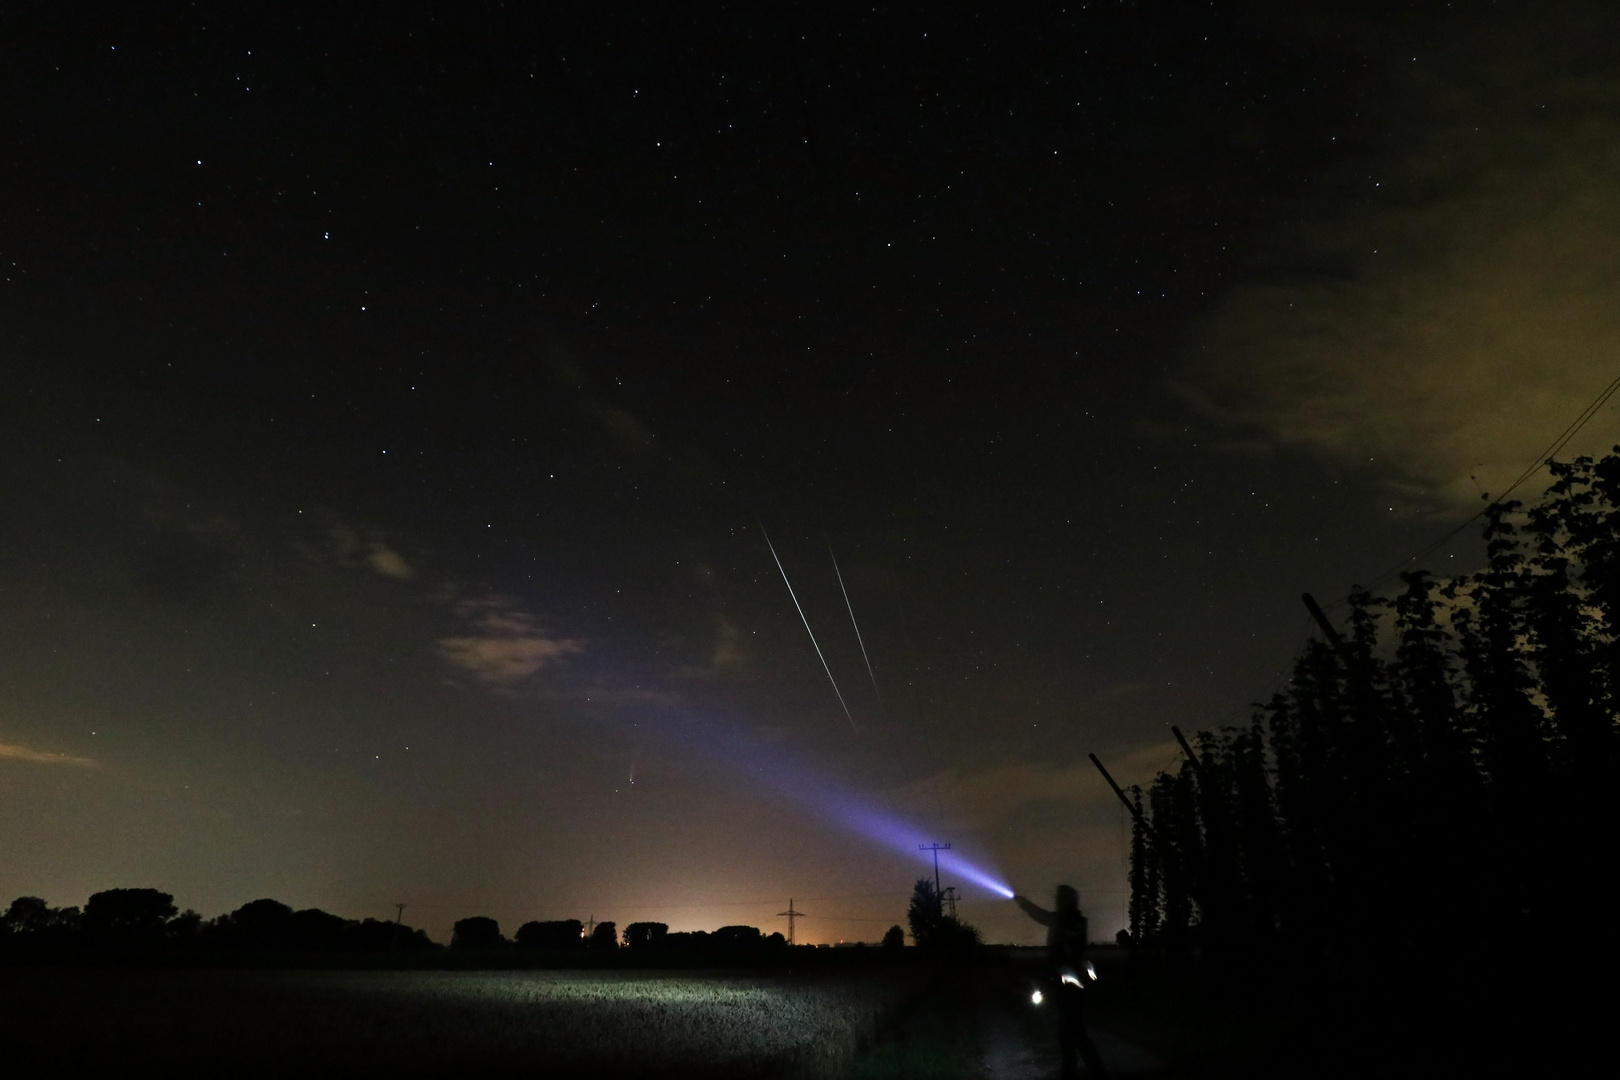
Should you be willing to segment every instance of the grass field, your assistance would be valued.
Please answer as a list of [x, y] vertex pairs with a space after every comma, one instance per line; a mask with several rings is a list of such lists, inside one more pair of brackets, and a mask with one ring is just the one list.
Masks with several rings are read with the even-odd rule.
[[836, 976], [673, 972], [81, 970], [12, 968], [0, 971], [0, 1023], [7, 1061], [35, 1076], [140, 1066], [182, 1075], [461, 1075], [793, 1077], [838, 1076], [881, 1023], [917, 986], [916, 976], [875, 970]]

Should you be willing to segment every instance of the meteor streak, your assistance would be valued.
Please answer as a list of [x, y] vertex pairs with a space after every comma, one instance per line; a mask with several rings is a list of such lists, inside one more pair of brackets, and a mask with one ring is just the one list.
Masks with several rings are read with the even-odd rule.
[[806, 628], [808, 634], [843, 710], [853, 729], [859, 730], [838, 687], [823, 653], [820, 649], [806, 616], [789, 581], [779, 557], [775, 551], [766, 531], [761, 522], [761, 530], [797, 609]]
[[851, 619], [863, 657], [869, 672], [874, 691], [878, 698], [881, 707], [881, 693], [876, 682], [875, 674], [864, 646], [864, 642], [854, 615], [852, 605], [839, 569], [833, 549], [829, 539], [824, 536], [827, 541], [830, 555]]

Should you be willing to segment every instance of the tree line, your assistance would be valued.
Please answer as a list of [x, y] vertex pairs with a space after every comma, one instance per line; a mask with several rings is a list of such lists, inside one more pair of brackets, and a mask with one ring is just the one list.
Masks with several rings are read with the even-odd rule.
[[0, 949], [38, 953], [79, 949], [156, 950], [279, 950], [314, 952], [426, 951], [436, 947], [423, 931], [391, 921], [346, 919], [318, 909], [296, 910], [274, 899], [256, 899], [230, 913], [206, 920], [195, 911], [177, 911], [172, 895], [153, 888], [117, 888], [92, 894], [84, 907], [50, 908], [42, 898], [25, 896], [15, 899], [0, 918]]
[[[117, 888], [94, 893], [83, 907], [52, 908], [42, 898], [26, 896], [15, 899], [0, 918], [0, 952], [32, 954], [101, 949], [150, 951], [348, 953], [395, 951], [430, 952], [441, 948], [422, 931], [395, 921], [346, 919], [315, 908], [298, 910], [273, 899], [257, 899], [214, 919], [205, 919], [195, 911], [178, 911], [172, 895], [153, 888]], [[640, 952], [746, 954], [785, 950], [789, 944], [780, 932], [765, 933], [750, 925], [723, 926], [713, 931], [670, 931], [665, 922], [631, 922], [620, 932], [614, 920], [587, 924], [577, 919], [524, 922], [509, 940], [493, 917], [475, 916], [455, 921], [449, 948], [459, 952], [599, 953], [623, 948]], [[930, 879], [918, 880], [907, 915], [914, 943], [925, 948], [958, 948], [978, 944], [978, 931], [944, 912], [943, 900]], [[881, 946], [894, 949], [905, 945], [905, 932], [896, 924], [885, 933]]]
[[526, 922], [519, 927], [511, 939], [504, 937], [496, 919], [477, 915], [454, 923], [450, 949], [478, 951], [518, 950], [563, 952], [616, 950], [624, 948], [640, 951], [653, 950], [743, 952], [786, 949], [788, 942], [780, 932], [766, 934], [756, 927], [743, 925], [723, 926], [714, 931], [669, 931], [667, 924], [656, 922], [636, 922], [628, 924], [621, 934], [615, 921], [595, 922], [589, 931], [580, 919]]
[[1549, 463], [1555, 481], [1538, 502], [1496, 501], [1482, 511], [1485, 564], [1477, 572], [1441, 579], [1422, 569], [1403, 573], [1392, 598], [1357, 588], [1348, 598], [1343, 634], [1330, 621], [1294, 661], [1291, 679], [1242, 726], [1196, 733], [1183, 764], [1134, 790], [1128, 943], [1182, 957], [1198, 951], [1346, 962], [1356, 949], [1376, 942], [1408, 955], [1452, 959], [1481, 953], [1482, 945], [1540, 936], [1553, 943], [1612, 943], [1613, 923], [1599, 879], [1616, 831], [1617, 712], [1620, 708], [1620, 456]]

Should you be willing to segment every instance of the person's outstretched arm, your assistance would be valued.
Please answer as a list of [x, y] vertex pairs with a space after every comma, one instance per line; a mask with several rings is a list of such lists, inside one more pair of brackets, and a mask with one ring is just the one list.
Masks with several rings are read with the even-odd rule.
[[1055, 913], [1041, 908], [1020, 894], [1013, 897], [1015, 903], [1032, 919], [1045, 926], [1053, 926], [1055, 921]]

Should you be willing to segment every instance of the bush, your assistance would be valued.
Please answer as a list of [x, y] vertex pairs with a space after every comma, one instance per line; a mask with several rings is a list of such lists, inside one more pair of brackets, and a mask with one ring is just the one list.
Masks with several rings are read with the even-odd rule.
[[457, 921], [454, 925], [451, 946], [453, 950], [493, 950], [503, 948], [507, 944], [506, 940], [501, 934], [497, 920], [486, 917], [471, 917]]

